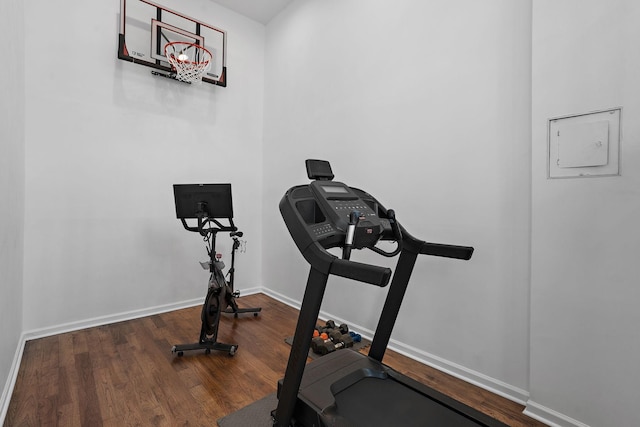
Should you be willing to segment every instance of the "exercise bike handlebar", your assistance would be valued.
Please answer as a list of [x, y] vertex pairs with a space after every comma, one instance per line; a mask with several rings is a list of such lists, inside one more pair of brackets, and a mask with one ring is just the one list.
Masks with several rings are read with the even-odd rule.
[[[180, 218], [181, 222], [183, 226], [187, 231], [196, 232], [204, 236], [208, 234], [215, 234], [219, 232], [230, 232], [239, 237], [242, 237], [242, 232], [237, 232], [238, 228], [233, 224], [232, 218], [228, 218], [230, 225], [226, 226], [222, 224], [215, 219], [211, 218], [198, 218], [198, 225], [194, 227], [187, 224], [185, 218]], [[211, 223], [215, 224], [215, 227], [211, 227], [205, 228], [206, 225]]]

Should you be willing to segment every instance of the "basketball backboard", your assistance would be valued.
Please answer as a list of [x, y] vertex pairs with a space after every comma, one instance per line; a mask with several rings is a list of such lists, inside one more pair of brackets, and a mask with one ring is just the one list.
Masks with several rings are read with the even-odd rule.
[[120, 24], [118, 58], [153, 68], [159, 74], [169, 76], [172, 72], [171, 67], [165, 56], [164, 49], [165, 45], [172, 42], [189, 42], [205, 47], [213, 56], [211, 68], [203, 75], [202, 81], [208, 83], [225, 87], [227, 81], [226, 58], [226, 32], [220, 29], [148, 0], [121, 0]]

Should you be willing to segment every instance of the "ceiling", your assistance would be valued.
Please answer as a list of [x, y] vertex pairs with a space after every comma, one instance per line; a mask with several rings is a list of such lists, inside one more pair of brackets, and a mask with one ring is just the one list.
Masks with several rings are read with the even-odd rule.
[[240, 14], [266, 25], [269, 21], [294, 0], [211, 0], [216, 3]]

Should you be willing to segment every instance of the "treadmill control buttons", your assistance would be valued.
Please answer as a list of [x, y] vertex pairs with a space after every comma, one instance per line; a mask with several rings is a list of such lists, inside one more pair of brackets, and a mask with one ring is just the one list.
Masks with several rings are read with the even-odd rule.
[[345, 201], [332, 201], [332, 204], [336, 212], [344, 212], [348, 216], [350, 212], [355, 210], [360, 211], [361, 214], [367, 216], [374, 216], [375, 214], [369, 206], [359, 201], [343, 200]]
[[321, 237], [326, 235], [331, 234], [335, 231], [333, 226], [329, 223], [324, 223], [326, 224], [321, 224], [313, 227], [313, 231], [315, 236], [317, 237]]

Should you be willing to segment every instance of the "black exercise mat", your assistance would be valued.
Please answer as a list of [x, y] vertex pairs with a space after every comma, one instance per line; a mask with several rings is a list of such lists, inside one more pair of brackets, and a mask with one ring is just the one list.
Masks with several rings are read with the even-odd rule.
[[[362, 338], [360, 342], [354, 342], [354, 346], [349, 349], [356, 351], [369, 347], [371, 345], [371, 341], [364, 338]], [[315, 353], [310, 349], [308, 355], [311, 359], [315, 359], [323, 356]], [[293, 342], [293, 337], [285, 337], [285, 342], [291, 346]], [[335, 351], [344, 351], [342, 349]]]
[[271, 416], [271, 411], [277, 408], [278, 401], [275, 392], [229, 415], [217, 420], [218, 427], [273, 427], [273, 422]]

